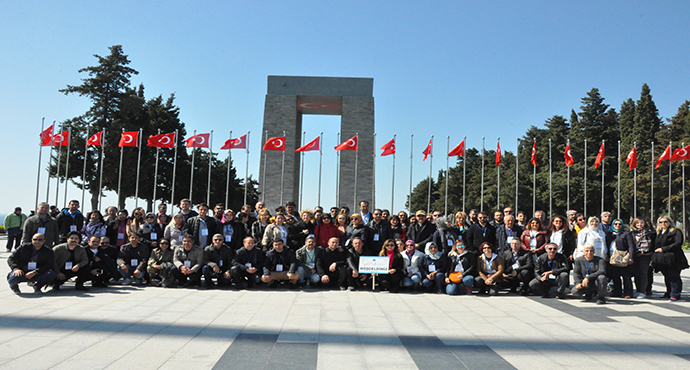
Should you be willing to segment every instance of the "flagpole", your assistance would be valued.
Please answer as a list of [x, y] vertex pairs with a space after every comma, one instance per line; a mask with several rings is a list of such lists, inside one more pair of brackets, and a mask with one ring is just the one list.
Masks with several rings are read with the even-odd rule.
[[[396, 150], [393, 154], [392, 178], [391, 195], [391, 205], [390, 212], [393, 213], [394, 211], [394, 203], [395, 183], [395, 170]], [[393, 141], [395, 145], [396, 142], [396, 136], [394, 133], [394, 137]]]
[[[154, 175], [153, 197], [153, 204], [152, 211], [155, 213], [157, 210], [156, 206], [157, 184], [158, 171], [159, 157], [160, 147], [156, 147], [156, 161]], [[160, 129], [157, 130], [158, 135], [160, 135]]]
[[[449, 170], [449, 157], [450, 156], [446, 155], [446, 162], [445, 183], [445, 190], [444, 215], [448, 215], [448, 188], [449, 180], [448, 182]], [[450, 151], [450, 146], [449, 148], [450, 140], [450, 136], [447, 136], [447, 151], [445, 152], [449, 153]]]
[[586, 217], [588, 217], [587, 210], [587, 141], [588, 140], [584, 139], [584, 190], [584, 205], [583, 210], [585, 218]]
[[618, 175], [617, 194], [618, 192], [617, 198], [618, 196], [617, 203], [617, 214], [619, 219], [621, 217], [620, 212], [621, 197], [620, 192], [620, 176], [621, 172], [620, 168], [621, 156], [621, 149], [620, 145], [621, 143], [619, 139], [618, 142]]
[[[337, 203], [341, 201], [340, 200], [339, 179], [340, 181], [340, 151], [337, 151], [336, 154], [336, 194], [335, 192], [336, 197], [336, 205], [338, 206], [342, 206], [338, 204]], [[340, 133], [338, 132], [336, 136], [336, 145], [340, 145]]]
[[465, 212], [466, 188], [465, 186], [466, 182], [466, 152], [467, 144], [465, 140], [466, 140], [466, 136], [464, 136], [463, 139], [463, 191], [463, 212]]
[[[536, 212], [536, 167], [533, 163], [533, 209], [532, 214], [534, 215]], [[534, 144], [536, 144], [536, 138], [534, 138]], [[536, 148], [535, 146], [532, 148]], [[537, 150], [535, 149], [534, 149], [535, 151]]]
[[[567, 166], [567, 210], [570, 210], [570, 166]], [[569, 138], [567, 141], [567, 146], [569, 149]]]
[[[265, 202], [266, 186], [266, 171], [267, 163], [266, 161], [267, 157], [266, 152], [267, 151], [263, 150], [263, 154], [264, 158], [263, 162], [264, 164], [264, 168], [262, 182], [261, 184], [263, 192], [262, 193], [262, 202]], [[268, 130], [265, 130], [263, 143], [264, 141], [264, 144], [267, 140], [268, 136]]]
[[52, 160], [53, 147], [54, 142], [55, 126], [56, 122], [54, 119], [53, 121], [51, 134], [50, 141], [49, 163], [48, 170], [47, 188], [46, 193], [46, 203], [50, 202], [49, 201], [50, 187], [50, 163]]
[[102, 199], [103, 189], [102, 183], [103, 175], [103, 167], [104, 159], [105, 155], [104, 148], [106, 133], [106, 129], [104, 128], [103, 127], [100, 145], [101, 147], [101, 156], [99, 172], [100, 172], [99, 181], [99, 191], [98, 206], [98, 210], [101, 210]]
[[[358, 161], [358, 148], [357, 146], [356, 154], [354, 180], [354, 187], [353, 204], [353, 209], [352, 207], [353, 211], [357, 205], [357, 181]], [[355, 138], [356, 136], [357, 142], [358, 140], [358, 133], [356, 133]]]
[[431, 139], [430, 162], [429, 173], [428, 188], [427, 209], [427, 214], [431, 211], [430, 207], [431, 193], [432, 173], [433, 150], [433, 138], [434, 136], [432, 134]]
[[[244, 195], [244, 199], [243, 204], [247, 205], [248, 177], [249, 155], [249, 145], [250, 131], [247, 132], [247, 137], [245, 142], [246, 144], [246, 159], [245, 174], [245, 178], [244, 185], [245, 183]], [[227, 200], [225, 206], [227, 207]]]
[[212, 161], [213, 157], [212, 146], [213, 130], [210, 131], [209, 144], [209, 162], [208, 169], [207, 190], [207, 197], [206, 201], [207, 205], [210, 205], [210, 201], [211, 181], [211, 177]]
[[135, 208], [139, 207], [138, 206], [138, 199], [139, 201], [138, 192], [139, 188], [140, 170], [140, 164], [142, 147], [141, 143], [143, 134], [141, 129], [140, 128], [138, 135], [138, 137], [137, 144], [139, 148], [137, 166], [137, 171], [135, 187]]
[[[230, 174], [231, 152], [232, 148], [228, 148], [228, 156], [226, 161], [227, 165], [226, 176], [225, 199], [224, 205], [226, 209], [230, 208], [228, 202], [229, 204], [229, 190]], [[230, 130], [229, 133], [229, 139], [232, 140], [232, 130]]]
[[85, 194], [86, 180], [85, 181], [86, 173], [88, 147], [89, 131], [87, 127], [86, 132], [85, 146], [84, 157], [83, 165], [82, 182], [82, 192], [81, 203], [82, 209], [86, 209], [84, 203], [85, 198]]
[[[668, 162], [668, 217], [671, 217], [671, 166], [673, 165], [673, 161], [671, 161], [671, 156], [673, 152], [673, 148], [671, 147], [671, 143], [669, 140], [668, 145], [668, 157], [669, 155]], [[65, 177], [65, 186], [67, 183], [67, 177]], [[676, 225], [671, 225], [674, 226]]]
[[321, 194], [322, 172], [322, 147], [323, 149], [322, 140], [323, 132], [321, 132], [319, 136], [319, 155], [320, 159], [319, 164], [318, 190], [317, 197], [317, 205], [321, 205]]
[[552, 143], [550, 138], [549, 141], [549, 217], [553, 217], [553, 203], [552, 198], [553, 200], [552, 181]]
[[[601, 173], [602, 171], [601, 178], [601, 212], [603, 215], [604, 209], [604, 190], [605, 162], [605, 156], [604, 156], [601, 161], [601, 169], [602, 167]], [[605, 140], [602, 140], [602, 148], [604, 145]], [[604, 150], [605, 152], [605, 148], [604, 146]]]
[[59, 133], [61, 138], [60, 143], [57, 148], [58, 152], [57, 164], [56, 171], [56, 176], [57, 182], [56, 187], [56, 191], [55, 206], [58, 207], [58, 202], [60, 183], [60, 175], [61, 153], [61, 149], [63, 137], [62, 136], [62, 131], [64, 130], [64, 126], [60, 124], [60, 129]]
[[68, 179], [69, 161], [70, 157], [71, 137], [71, 130], [72, 128], [71, 123], [68, 127], [68, 145], [66, 153], [65, 179], [64, 195], [63, 204], [64, 204], [63, 208], [67, 208], [67, 197]]
[[[194, 168], [195, 156], [196, 146], [192, 147], [192, 156], [191, 169], [190, 180], [189, 199], [191, 204], [193, 205], [192, 197], [193, 193], [193, 188]], [[197, 135], [196, 134], [196, 130], [193, 131], [193, 136]], [[195, 141], [196, 143], [196, 139], [195, 137]]]
[[650, 218], [654, 224], [654, 176], [655, 162], [654, 147], [654, 143], [652, 140], [651, 147], [651, 154], [652, 158], [651, 163], [651, 179], [650, 186], [651, 184], [650, 195]]
[[[304, 207], [302, 202], [303, 200], [303, 185], [304, 163], [304, 152], [303, 150], [300, 154], [300, 170], [299, 191], [299, 207], [301, 207], [301, 209], [305, 209], [307, 207]], [[301, 147], [304, 143], [306, 138], [306, 132], [303, 131], [302, 140], [300, 144]]]
[[[497, 205], [496, 209], [500, 209], [500, 164], [498, 164], [497, 167]], [[498, 153], [498, 149], [500, 145], [500, 137], [498, 137], [497, 140], [497, 151], [496, 155], [499, 156], [499, 160], [500, 162], [500, 157]]]
[[[281, 177], [281, 182], [280, 201], [280, 206], [284, 205], [284, 178], [285, 158], [285, 147], [283, 150], [282, 160]], [[283, 137], [286, 138], [286, 131], [283, 131]]]
[[484, 201], [484, 165], [485, 165], [484, 161], [485, 153], [484, 154], [485, 148], [485, 137], [482, 137], [482, 146], [481, 165], [481, 190], [480, 211], [483, 211]]
[[[121, 196], [121, 178], [122, 172], [123, 152], [123, 146], [120, 146], [120, 150], [121, 152], [119, 164], [118, 179], [118, 189], [117, 193], [118, 197], [118, 208]], [[122, 128], [121, 139], [119, 140], [122, 140], [122, 135], [124, 132], [124, 128]], [[124, 199], [123, 202], [124, 204]]]
[[519, 144], [520, 146], [519, 138], [516, 138], [516, 153], [515, 158], [516, 162], [515, 167], [515, 197], [514, 212], [516, 216], [518, 212], [518, 200], [519, 190], [518, 186], [519, 164]]
[[373, 144], [374, 142], [372, 153], [373, 160], [372, 163], [372, 180], [373, 178], [372, 184], [371, 205], [372, 208], [376, 207], [375, 206], [375, 188], [376, 180], [375, 176], [376, 160], [376, 133], [374, 133], [373, 136]]
[[411, 137], [410, 168], [410, 176], [409, 187], [408, 206], [408, 212], [412, 213], [412, 187], [413, 167], [413, 135], [412, 133]]
[[[43, 133], [44, 129], [45, 117], [42, 117], [41, 131], [41, 137], [39, 141], [39, 146], [38, 169], [37, 174], [36, 191], [35, 202], [34, 206], [38, 206], [39, 191], [41, 162], [43, 141]], [[51, 136], [51, 144], [52, 142], [52, 134]]]
[[[682, 196], [683, 218], [683, 231], [687, 236], [686, 221], [686, 208], [685, 187], [685, 159], [683, 159], [682, 164]], [[681, 144], [683, 148], [685, 148], [685, 144], [684, 142]]]
[[[634, 169], [634, 201], [633, 199], [634, 205], [633, 209], [634, 208], [633, 212], [634, 214], [634, 218], [637, 218], [637, 170], [636, 172], [637, 164]], [[634, 142], [633, 146], [636, 150], [636, 142]], [[635, 151], [635, 160], [637, 160], [637, 154]]]
[[175, 133], [175, 149], [174, 153], [173, 172], [172, 180], [171, 193], [171, 197], [170, 202], [171, 206], [171, 210], [172, 212], [174, 206], [174, 202], [176, 171], [176, 166], [178, 154], [178, 130], [176, 130]]

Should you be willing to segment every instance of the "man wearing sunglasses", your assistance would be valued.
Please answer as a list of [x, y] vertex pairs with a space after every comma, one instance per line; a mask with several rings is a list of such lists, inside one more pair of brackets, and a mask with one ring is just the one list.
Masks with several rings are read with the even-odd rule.
[[529, 286], [531, 290], [539, 294], [544, 298], [550, 298], [550, 289], [557, 286], [557, 291], [556, 296], [560, 299], [565, 299], [565, 291], [569, 284], [569, 272], [571, 269], [571, 264], [564, 255], [557, 252], [557, 245], [553, 243], [548, 243], [545, 248], [546, 252], [537, 258], [535, 266], [535, 278], [530, 282]]
[[53, 250], [45, 246], [45, 235], [40, 233], [36, 233], [32, 236], [31, 243], [24, 243], [9, 256], [7, 262], [12, 272], [8, 276], [8, 284], [13, 292], [17, 295], [21, 293], [18, 285], [22, 282], [28, 282], [30, 286], [33, 285], [34, 293], [40, 294], [42, 287], [47, 285], [53, 282], [56, 276], [55, 272], [52, 270], [55, 262]]

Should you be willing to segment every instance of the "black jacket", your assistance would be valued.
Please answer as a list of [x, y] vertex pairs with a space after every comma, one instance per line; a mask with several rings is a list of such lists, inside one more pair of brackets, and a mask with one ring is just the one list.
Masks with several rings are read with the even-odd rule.
[[207, 245], [201, 245], [199, 240], [201, 225], [202, 220], [200, 216], [189, 217], [186, 222], [183, 228], [185, 232], [193, 236], [194, 244], [204, 248], [209, 244], [211, 244], [213, 235], [219, 232], [215, 219], [213, 217], [207, 216], [205, 220], [208, 231], [207, 240], [206, 239]]
[[[219, 223], [217, 232], [223, 234], [224, 238], [224, 244], [227, 244], [233, 251], [233, 252], [239, 249], [243, 246], [243, 239], [247, 236], [245, 228], [243, 223], [239, 221], [233, 220], [228, 223], [224, 224]], [[232, 227], [232, 236], [230, 241], [228, 241], [226, 236], [227, 232], [227, 226]]]
[[594, 256], [593, 260], [589, 262], [583, 256], [575, 259], [573, 263], [573, 272], [574, 284], [578, 284], [582, 283], [583, 279], [587, 277], [589, 286], [596, 281], [599, 276], [606, 276], [606, 261], [600, 257]]
[[[8, 258], [7, 262], [11, 270], [19, 269], [25, 272], [29, 272], [28, 263], [32, 261], [32, 256], [34, 252], [35, 248], [32, 243], [25, 243], [15, 250], [12, 253]], [[36, 267], [34, 271], [39, 275], [47, 271], [52, 270], [55, 263], [54, 254], [53, 250], [44, 245], [39, 249], [33, 262], [36, 262]]]
[[441, 257], [436, 260], [434, 260], [428, 255], [423, 256], [425, 257], [421, 257], [418, 263], [418, 266], [423, 277], [424, 277], [430, 273], [430, 265], [435, 265], [435, 271], [442, 273], [446, 273], [448, 269], [449, 265], [447, 258], [446, 260], [446, 255], [442, 255]]
[[369, 236], [370, 230], [363, 224], [359, 224], [356, 228], [351, 223], [346, 229], [345, 235], [346, 239], [345, 246], [350, 247], [353, 239], [357, 237], [361, 239], [363, 243], [363, 247], [364, 255], [375, 255], [379, 252], [369, 248]]
[[[563, 251], [561, 252], [567, 257], [572, 256], [577, 246], [577, 241], [574, 233], [570, 230], [564, 232], [562, 238]], [[550, 230], [547, 234], [547, 244], [550, 240], [552, 233]]]
[[68, 209], [63, 209], [57, 217], [56, 220], [58, 225], [59, 233], [61, 240], [66, 239], [68, 234], [72, 231], [76, 231], [81, 232], [84, 224], [84, 218], [83, 214], [79, 211], [77, 211], [73, 218]]
[[[515, 271], [519, 273], [523, 270], [527, 270], [534, 271], [534, 263], [531, 252], [525, 251], [522, 253], [518, 253], [517, 258], [515, 260], [516, 255], [514, 254], [513, 250], [509, 248], [509, 249], [503, 252], [502, 256], [504, 263], [504, 273], [508, 275]], [[513, 264], [516, 262], [519, 264], [517, 268], [513, 268]]]
[[498, 253], [502, 253], [506, 251], [511, 250], [510, 244], [508, 241], [508, 237], [520, 239], [523, 231], [521, 227], [514, 223], [512, 229], [509, 230], [505, 224], [503, 224], [496, 228], [496, 245], [495, 246]]
[[654, 249], [661, 248], [663, 252], [672, 252], [674, 256], [673, 268], [685, 269], [689, 267], [687, 259], [682, 249], [683, 238], [682, 231], [675, 229], [671, 232], [659, 233], [656, 237]]
[[263, 251], [255, 246], [251, 251], [247, 250], [244, 246], [236, 251], [232, 263], [233, 267], [236, 267], [244, 271], [247, 269], [246, 263], [251, 263], [251, 267], [257, 268], [257, 272], [260, 272], [263, 267], [265, 255]]
[[[448, 254], [457, 240], [460, 239], [460, 235], [458, 229], [452, 227], [445, 230], [438, 229], [433, 233], [432, 240], [439, 250], [442, 252], [444, 256]], [[450, 245], [448, 244], [450, 240]]]
[[485, 242], [487, 242], [495, 247], [496, 245], [496, 229], [488, 223], [486, 225], [486, 229], [482, 230], [478, 224], [474, 224], [470, 226], [465, 235], [465, 244], [467, 250], [475, 252], [479, 251], [479, 247]]
[[456, 267], [458, 263], [462, 264], [463, 268], [463, 276], [478, 276], [478, 270], [476, 264], [477, 258], [477, 254], [473, 253], [474, 252], [465, 251], [465, 253], [459, 256], [458, 255], [452, 256], [448, 259], [450, 260], [448, 273], [456, 272]]
[[373, 215], [366, 226], [368, 230], [369, 238], [367, 244], [371, 251], [380, 251], [385, 241], [392, 238], [392, 232], [390, 226], [387, 221], [382, 219], [379, 223], [374, 222]]
[[535, 266], [535, 276], [540, 280], [542, 273], [549, 271], [553, 271], [553, 274], [556, 276], [563, 272], [568, 272], [571, 270], [571, 266], [570, 262], [563, 254], [557, 253], [553, 261], [548, 261], [548, 253], [544, 253], [538, 257]]
[[421, 227], [418, 222], [416, 222], [409, 226], [407, 234], [408, 239], [410, 239], [417, 243], [421, 252], [424, 252], [424, 249], [427, 243], [431, 241], [434, 233], [436, 229], [435, 225], [428, 221], [424, 221]]
[[341, 268], [346, 267], [347, 263], [347, 253], [339, 248], [332, 250], [329, 248], [324, 248], [316, 254], [316, 260], [315, 264], [317, 272], [321, 276], [326, 275], [330, 272], [329, 268], [332, 263], [336, 263], [337, 268]]
[[294, 251], [288, 248], [283, 248], [283, 252], [278, 252], [274, 249], [269, 250], [266, 254], [264, 261], [263, 268], [263, 275], [270, 275], [271, 272], [275, 272], [277, 264], [283, 264], [283, 272], [295, 273], [298, 265]]
[[213, 268], [217, 266], [220, 268], [221, 272], [225, 272], [229, 270], [232, 266], [233, 262], [234, 251], [230, 247], [225, 244], [222, 244], [220, 250], [216, 249], [214, 245], [210, 245], [204, 248], [203, 259], [203, 264]]
[[348, 267], [354, 271], [358, 271], [359, 261], [359, 257], [366, 255], [363, 250], [362, 254], [358, 253], [353, 247], [348, 249], [347, 262]]

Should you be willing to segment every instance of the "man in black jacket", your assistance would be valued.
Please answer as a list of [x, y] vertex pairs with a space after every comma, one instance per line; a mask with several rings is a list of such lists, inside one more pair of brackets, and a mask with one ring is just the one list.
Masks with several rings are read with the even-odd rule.
[[486, 212], [482, 211], [477, 214], [477, 223], [471, 225], [467, 231], [465, 238], [466, 238], [465, 243], [468, 251], [481, 253], [479, 247], [485, 242], [487, 242], [493, 246], [496, 246], [496, 229], [488, 223], [488, 216]]
[[188, 218], [185, 224], [184, 228], [188, 234], [192, 235], [194, 244], [200, 246], [202, 249], [211, 244], [211, 236], [219, 232], [218, 230], [216, 222], [214, 218], [208, 216], [209, 206], [202, 202], [198, 207], [198, 215]]
[[273, 248], [266, 253], [263, 266], [263, 273], [261, 280], [265, 283], [271, 283], [275, 284], [281, 280], [288, 280], [290, 284], [289, 288], [294, 289], [300, 274], [297, 271], [297, 262], [294, 251], [285, 247], [282, 239], [278, 239], [273, 242]]
[[504, 218], [504, 223], [496, 228], [496, 238], [497, 250], [499, 254], [507, 251], [511, 250], [511, 240], [516, 239], [520, 239], [522, 233], [522, 229], [516, 224], [514, 215], [506, 215]]
[[223, 243], [224, 238], [222, 234], [215, 234], [212, 239], [213, 244], [204, 248], [202, 274], [203, 272], [205, 287], [208, 288], [214, 288], [213, 278], [217, 278], [217, 283], [219, 287], [231, 285], [231, 278], [230, 269], [232, 265], [233, 255], [233, 251], [230, 247]]
[[79, 201], [75, 200], [71, 200], [67, 209], [63, 209], [56, 219], [60, 235], [60, 243], [66, 243], [69, 232], [81, 232], [84, 224], [84, 217], [79, 210]]
[[571, 292], [575, 296], [585, 295], [585, 301], [591, 301], [593, 291], [597, 293], [597, 304], [606, 304], [605, 298], [608, 281], [606, 274], [606, 261], [600, 257], [594, 255], [595, 249], [593, 245], [585, 245], [583, 249], [584, 256], [576, 258], [573, 264], [574, 286]]
[[328, 248], [321, 249], [316, 257], [316, 268], [323, 284], [329, 286], [333, 286], [337, 284], [341, 290], [347, 290], [347, 263], [346, 261], [347, 253], [339, 248], [339, 238], [333, 237], [328, 240]]
[[128, 210], [123, 209], [118, 212], [116, 220], [110, 222], [107, 227], [106, 231], [106, 235], [113, 246], [118, 248], [127, 243], [128, 238], [127, 235], [127, 224]]
[[561, 299], [565, 298], [565, 290], [569, 285], [569, 273], [571, 265], [567, 258], [562, 254], [557, 253], [557, 245], [553, 243], [548, 243], [545, 248], [547, 253], [542, 254], [537, 260], [535, 266], [535, 278], [529, 283], [529, 287], [534, 291], [541, 294], [542, 298], [548, 298], [552, 287], [557, 286], [557, 297]]
[[[534, 274], [534, 264], [531, 251], [524, 251], [521, 247], [521, 241], [518, 237], [510, 240], [510, 248], [503, 252], [502, 256], [504, 263], [504, 271], [503, 275], [505, 284], [509, 287], [511, 292], [517, 292], [521, 282], [522, 286], [520, 293], [523, 295], [527, 295], [529, 291], [529, 284]], [[513, 216], [507, 216], [506, 218]]]
[[376, 208], [372, 214], [372, 217], [366, 225], [369, 231], [369, 240], [367, 244], [371, 250], [377, 254], [382, 248], [384, 241], [392, 238], [391, 228], [388, 222], [382, 218], [382, 211]]
[[416, 222], [409, 226], [407, 235], [409, 239], [413, 240], [416, 244], [417, 249], [424, 253], [424, 249], [427, 243], [432, 241], [433, 235], [436, 230], [436, 228], [432, 223], [428, 221], [426, 217], [426, 213], [422, 210], [418, 210], [416, 213]]
[[264, 257], [264, 253], [262, 250], [255, 248], [255, 240], [251, 237], [246, 237], [243, 242], [243, 247], [237, 250], [234, 258], [232, 262], [232, 266], [230, 272], [235, 284], [238, 289], [244, 289], [248, 287], [252, 287], [261, 282], [261, 272], [263, 268]]
[[347, 275], [349, 290], [356, 290], [366, 285], [367, 281], [371, 278], [371, 274], [359, 274], [358, 270], [359, 262], [359, 258], [364, 255], [364, 242], [359, 238], [356, 237], [351, 240], [351, 247], [348, 251], [347, 264]]
[[32, 236], [31, 243], [26, 243], [14, 250], [7, 260], [9, 266], [12, 271], [8, 276], [8, 284], [11, 290], [16, 294], [20, 294], [20, 290], [18, 284], [22, 282], [29, 282], [29, 286], [33, 284], [34, 293], [40, 294], [42, 287], [53, 282], [57, 274], [53, 270], [55, 261], [53, 250], [45, 246], [45, 234], [37, 233]]

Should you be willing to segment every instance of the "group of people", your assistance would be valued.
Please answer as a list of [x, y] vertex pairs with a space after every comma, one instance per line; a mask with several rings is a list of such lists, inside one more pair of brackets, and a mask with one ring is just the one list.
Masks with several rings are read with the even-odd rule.
[[84, 284], [90, 281], [92, 287], [105, 287], [116, 283], [167, 287], [186, 286], [251, 288], [262, 284], [273, 286], [284, 284], [291, 288], [320, 286], [351, 290], [363, 289], [372, 284], [372, 275], [358, 273], [361, 256], [380, 256], [389, 258], [388, 273], [375, 276], [380, 289], [396, 292], [402, 289], [421, 290], [449, 294], [477, 294], [497, 295], [500, 290], [526, 295], [565, 298], [568, 293], [604, 304], [607, 296], [626, 298], [651, 298], [653, 271], [663, 272], [667, 289], [662, 298], [679, 300], [682, 289], [681, 271], [689, 266], [682, 249], [683, 235], [668, 216], [659, 217], [655, 229], [649, 220], [635, 218], [629, 225], [605, 212], [598, 218], [571, 211], [547, 220], [544, 211], [537, 211], [529, 220], [523, 212], [515, 214], [510, 207], [489, 214], [475, 210], [445, 216], [440, 211], [390, 214], [388, 210], [370, 209], [367, 201], [359, 202], [359, 213], [351, 213], [347, 207], [297, 211], [294, 201], [278, 207], [273, 214], [259, 201], [254, 208], [246, 204], [237, 214], [219, 203], [212, 209], [202, 202], [194, 211], [189, 200], [181, 199], [178, 212], [171, 217], [165, 204], [158, 207], [158, 213], [148, 213], [142, 208], [133, 209], [131, 217], [126, 210], [108, 206], [105, 216], [95, 210], [83, 217], [76, 199], [60, 212], [51, 211], [47, 203], [40, 203], [35, 215], [23, 219], [15, 212], [20, 221], [7, 245], [8, 251], [14, 249], [8, 260], [11, 270], [8, 280], [11, 289], [19, 295], [19, 283], [28, 282], [38, 294], [45, 288], [56, 290], [70, 278], [76, 278], [75, 290], [89, 290]]

